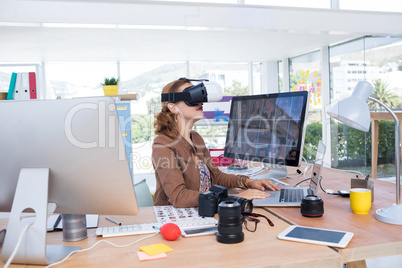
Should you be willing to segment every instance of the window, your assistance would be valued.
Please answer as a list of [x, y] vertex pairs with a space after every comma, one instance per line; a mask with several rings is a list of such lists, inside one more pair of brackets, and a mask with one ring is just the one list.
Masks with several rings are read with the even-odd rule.
[[124, 94], [137, 93], [137, 100], [131, 102], [132, 139], [132, 149], [133, 168], [134, 174], [151, 172], [153, 171], [151, 154], [152, 152], [152, 143], [155, 136], [153, 127], [154, 115], [160, 111], [161, 107], [160, 95], [164, 86], [170, 82], [182, 77], [186, 76], [186, 64], [183, 62], [122, 62], [120, 65], [120, 76], [121, 80], [120, 85], [119, 94]]
[[[249, 82], [249, 63], [221, 63], [199, 62], [189, 62], [190, 78], [203, 78], [218, 82], [221, 86], [223, 90], [224, 96], [228, 96], [247, 95], [251, 93]], [[227, 122], [223, 120], [219, 120], [218, 122], [214, 122], [211, 120], [200, 120], [195, 125], [195, 130], [202, 135], [207, 146], [210, 149], [214, 148], [223, 149], [225, 145], [227, 128]], [[260, 69], [255, 63], [253, 66], [253, 77], [259, 77]], [[224, 113], [229, 113], [231, 108], [227, 105], [223, 105], [225, 109], [222, 109]], [[207, 110], [206, 106], [204, 106], [204, 115]], [[258, 82], [257, 86], [261, 86]]]
[[358, 10], [373, 11], [395, 12], [402, 12], [402, 2], [399, 0], [384, 0], [380, 1], [376, 0], [339, 0], [339, 5], [340, 9]]
[[211, 81], [215, 81], [219, 83], [224, 91], [224, 95], [243, 95], [249, 93], [249, 78], [248, 63], [217, 63], [195, 62], [189, 62], [189, 78], [207, 79]]
[[300, 91], [304, 90], [310, 92], [309, 109], [305, 138], [305, 144], [303, 152], [303, 156], [307, 161], [311, 161], [315, 159], [315, 153], [319, 140], [322, 139], [322, 121], [321, 84], [321, 60], [320, 52], [316, 51], [300, 56], [289, 59], [289, 72], [290, 78], [289, 85], [291, 91]]
[[[261, 81], [260, 63], [252, 63], [253, 74], [249, 74], [250, 68], [249, 63], [215, 63], [195, 62], [189, 63], [181, 62], [83, 62], [55, 63], [46, 63], [46, 73], [48, 88], [51, 93], [50, 99], [59, 97], [66, 98], [92, 96], [103, 96], [101, 84], [105, 77], [120, 77], [119, 94], [137, 93], [137, 100], [131, 102], [132, 143], [133, 151], [132, 155], [134, 173], [152, 172], [151, 147], [154, 137], [154, 130], [152, 124], [154, 120], [154, 115], [160, 111], [160, 96], [163, 86], [176, 79], [186, 76], [190, 78], [203, 78], [220, 83], [226, 95], [244, 95], [250, 93], [250, 76], [253, 80], [253, 86], [257, 93], [260, 92]], [[227, 123], [223, 122], [222, 124], [214, 124], [209, 126], [204, 124], [197, 126], [197, 131], [204, 135], [207, 145], [211, 148], [223, 148], [225, 143]], [[6, 79], [8, 84], [10, 79]]]
[[101, 84], [104, 80], [105, 77], [118, 77], [117, 68], [117, 63], [113, 62], [59, 62], [57, 63], [47, 63], [46, 67], [47, 89], [50, 93], [48, 98], [55, 98], [59, 96], [63, 98], [98, 96], [103, 96], [102, 86]]
[[[373, 84], [375, 90], [371, 95], [377, 98], [384, 102], [394, 110], [402, 110], [402, 38], [398, 37], [365, 37], [332, 47], [330, 49], [330, 66], [332, 74], [330, 84], [331, 102], [334, 102], [350, 95], [358, 82], [364, 80]], [[332, 166], [340, 168], [357, 170], [369, 175], [371, 171], [371, 132], [362, 132], [331, 120], [331, 124], [332, 148], [338, 148], [332, 155]], [[392, 176], [394, 168], [394, 146], [393, 142], [388, 142], [394, 140], [394, 122], [390, 121], [380, 121], [379, 148], [377, 177], [384, 177]], [[369, 106], [373, 112], [378, 108], [374, 103], [369, 101]], [[345, 76], [338, 76], [339, 70], [348, 74]]]

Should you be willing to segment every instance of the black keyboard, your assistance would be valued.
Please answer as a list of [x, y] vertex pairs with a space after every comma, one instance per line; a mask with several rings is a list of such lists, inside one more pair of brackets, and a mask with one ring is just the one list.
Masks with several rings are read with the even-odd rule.
[[284, 188], [286, 189], [281, 189], [280, 197], [279, 201], [282, 202], [300, 202], [300, 204], [303, 197], [304, 197], [303, 193], [303, 189], [294, 189]]

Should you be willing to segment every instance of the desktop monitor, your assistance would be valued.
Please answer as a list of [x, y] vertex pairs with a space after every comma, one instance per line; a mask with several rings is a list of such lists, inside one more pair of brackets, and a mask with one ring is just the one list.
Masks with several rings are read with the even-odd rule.
[[282, 178], [287, 177], [287, 171], [286, 166], [299, 166], [301, 162], [304, 142], [306, 119], [308, 107], [309, 95], [307, 91], [292, 92], [233, 97], [232, 100], [224, 154], [225, 158], [226, 157], [250, 161], [262, 162], [270, 165], [270, 171], [267, 176], [271, 178]]
[[[11, 212], [5, 241], [2, 252], [4, 261], [13, 249], [22, 227], [19, 223], [20, 213], [30, 207], [36, 214], [36, 222], [26, 231], [25, 240], [15, 258], [16, 263], [46, 264], [56, 261], [46, 258], [54, 253], [44, 249], [46, 241], [46, 216], [48, 203], [55, 203], [57, 207], [55, 212], [66, 214], [100, 214], [133, 215], [139, 213], [129, 168], [115, 104], [113, 99], [109, 97], [47, 100], [0, 101], [0, 122], [1, 126], [0, 137], [0, 212]], [[33, 257], [30, 252], [34, 248], [40, 248], [38, 253]], [[41, 234], [38, 238], [34, 232]]]

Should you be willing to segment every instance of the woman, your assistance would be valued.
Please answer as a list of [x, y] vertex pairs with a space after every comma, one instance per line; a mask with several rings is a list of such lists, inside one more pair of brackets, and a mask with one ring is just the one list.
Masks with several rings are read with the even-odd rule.
[[[249, 189], [237, 195], [248, 199], [261, 198], [265, 198], [270, 195], [264, 192], [265, 188], [276, 190], [280, 189], [277, 185], [267, 180], [253, 180], [245, 176], [239, 176], [227, 174], [220, 171], [214, 164], [202, 138], [198, 133], [192, 130], [194, 123], [204, 117], [202, 102], [194, 106], [189, 106], [183, 101], [173, 103], [163, 102], [161, 112], [156, 115], [154, 125], [157, 136], [154, 141], [152, 156], [156, 179], [155, 206], [172, 205], [176, 207], [193, 207], [198, 206], [198, 197], [200, 193], [206, 191], [213, 185], [220, 185], [229, 188], [234, 188], [239, 187]], [[186, 88], [192, 86], [189, 80], [177, 80], [170, 83], [164, 87], [162, 93], [177, 92], [181, 92]]]
[[253, 109], [251, 113], [251, 116], [254, 117], [259, 115], [259, 109], [260, 111], [259, 105], [260, 107], [260, 102], [257, 100], [256, 100], [253, 105]]

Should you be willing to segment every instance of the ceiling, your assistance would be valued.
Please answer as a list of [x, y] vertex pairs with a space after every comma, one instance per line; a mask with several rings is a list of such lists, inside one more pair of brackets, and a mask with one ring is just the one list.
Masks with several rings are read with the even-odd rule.
[[0, 62], [80, 61], [273, 61], [302, 54], [318, 49], [323, 46], [332, 45], [366, 35], [402, 35], [402, 13], [347, 11], [319, 9], [251, 6], [240, 5], [203, 4], [142, 1], [71, 1], [1, 0], [0, 17]]

